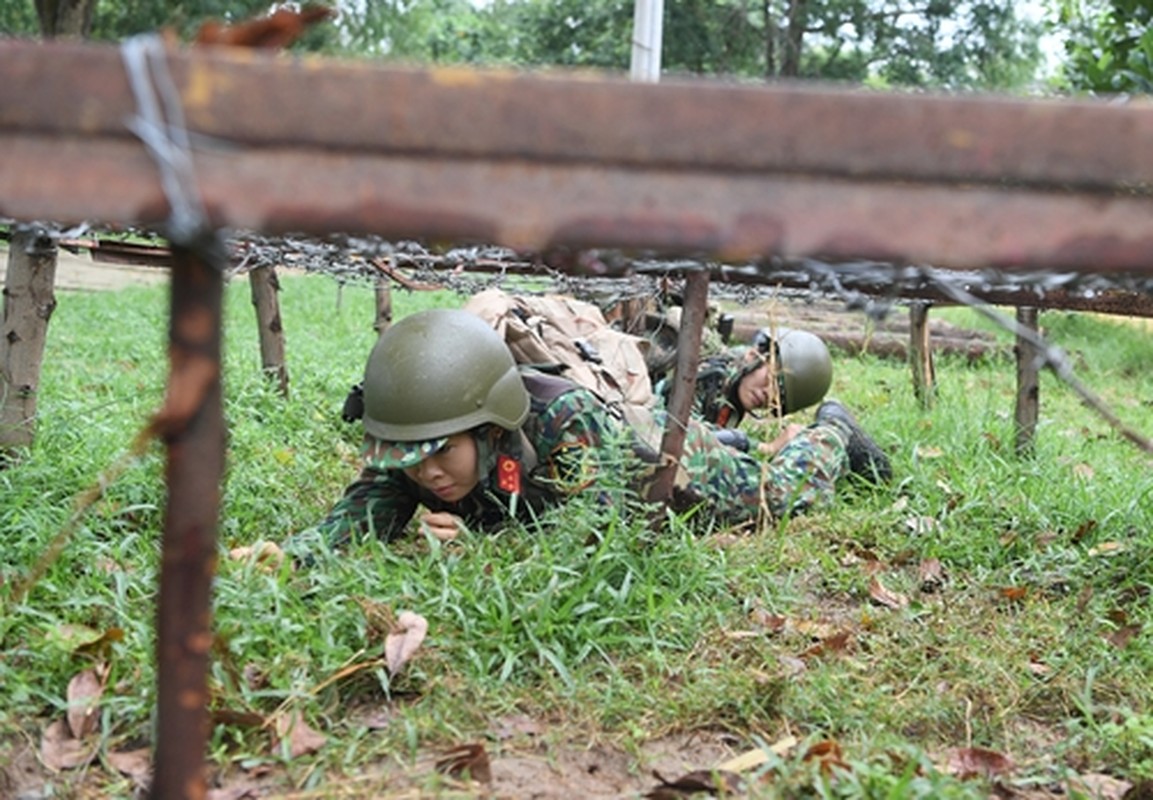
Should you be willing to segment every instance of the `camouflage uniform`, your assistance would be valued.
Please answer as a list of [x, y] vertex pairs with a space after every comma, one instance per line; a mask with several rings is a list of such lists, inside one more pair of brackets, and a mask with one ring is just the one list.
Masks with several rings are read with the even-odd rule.
[[[610, 458], [609, 448], [622, 437], [619, 421], [587, 390], [563, 378], [526, 372], [523, 378], [532, 400], [532, 410], [520, 429], [509, 432], [489, 424], [476, 430], [481, 481], [471, 494], [452, 504], [421, 488], [400, 469], [384, 469], [374, 465], [383, 455], [386, 444], [366, 434], [363, 471], [315, 530], [332, 546], [347, 542], [350, 537], [371, 534], [388, 541], [401, 535], [419, 507], [456, 514], [473, 530], [497, 530], [512, 517], [527, 521], [542, 508], [559, 502], [566, 496], [595, 487], [597, 472], [620, 465], [620, 457]], [[702, 504], [712, 518], [732, 524], [756, 519], [764, 507], [773, 516], [799, 512], [831, 498], [836, 480], [846, 471], [845, 445], [849, 435], [832, 425], [810, 426], [768, 463], [718, 443], [709, 427], [691, 420], [681, 461], [680, 497]], [[664, 425], [663, 411], [653, 421]], [[647, 446], [636, 446], [635, 452], [644, 452]]]

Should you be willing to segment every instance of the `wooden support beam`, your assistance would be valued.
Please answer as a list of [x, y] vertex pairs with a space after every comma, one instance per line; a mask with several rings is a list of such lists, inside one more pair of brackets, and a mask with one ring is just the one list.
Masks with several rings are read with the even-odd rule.
[[912, 377], [915, 396], [922, 408], [928, 409], [932, 406], [936, 391], [935, 376], [930, 328], [928, 323], [930, 304], [922, 302], [913, 302], [909, 308], [909, 360], [912, 371]]
[[683, 312], [679, 330], [675, 370], [670, 398], [667, 407], [668, 416], [661, 444], [661, 454], [663, 463], [650, 489], [648, 500], [665, 503], [672, 498], [675, 480], [694, 401], [696, 380], [699, 364], [702, 333], [708, 309], [708, 272], [698, 271], [686, 275]]
[[[497, 244], [533, 251], [596, 246], [714, 255], [730, 263], [770, 256], [865, 259], [953, 268], [1060, 269], [1147, 273], [1153, 261], [1153, 153], [1153, 109], [1139, 104], [873, 93], [795, 85], [739, 86], [705, 81], [640, 85], [621, 80], [439, 69], [411, 70], [217, 50], [174, 50], [167, 57], [193, 144], [196, 180], [213, 225], [273, 233], [341, 231]], [[108, 45], [0, 43], [0, 214], [15, 218], [154, 225], [170, 213], [151, 158], [125, 124], [137, 112], [119, 49]]]
[[[1017, 385], [1017, 391], [1014, 415], [1015, 425], [1015, 448], [1018, 455], [1027, 456], [1033, 452], [1036, 427], [1039, 416], [1039, 353], [1037, 348], [1029, 338], [1018, 335], [1015, 346]], [[1038, 327], [1038, 309], [1031, 307], [1020, 307], [1016, 309], [1016, 321], [1023, 328], [1036, 334]]]
[[281, 394], [288, 398], [289, 390], [289, 379], [286, 362], [284, 331], [280, 314], [278, 293], [280, 289], [278, 278], [274, 266], [264, 265], [253, 268], [248, 274], [252, 301], [255, 309], [260, 349], [262, 372], [276, 383]]

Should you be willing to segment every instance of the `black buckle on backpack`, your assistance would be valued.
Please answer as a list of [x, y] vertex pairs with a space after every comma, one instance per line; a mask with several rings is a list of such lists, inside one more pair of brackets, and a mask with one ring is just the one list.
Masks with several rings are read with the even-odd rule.
[[348, 423], [353, 423], [363, 418], [365, 410], [363, 391], [363, 383], [358, 383], [351, 388], [344, 401], [341, 412], [341, 418]]

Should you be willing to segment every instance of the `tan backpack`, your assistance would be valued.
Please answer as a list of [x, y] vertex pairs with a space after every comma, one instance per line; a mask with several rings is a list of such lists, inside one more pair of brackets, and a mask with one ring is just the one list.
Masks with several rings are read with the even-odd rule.
[[488, 289], [472, 297], [464, 308], [485, 320], [502, 336], [518, 364], [547, 368], [560, 365], [564, 369], [558, 373], [588, 389], [632, 424], [649, 420], [654, 397], [645, 357], [649, 341], [611, 328], [598, 306], [563, 295], [511, 295], [499, 289]]

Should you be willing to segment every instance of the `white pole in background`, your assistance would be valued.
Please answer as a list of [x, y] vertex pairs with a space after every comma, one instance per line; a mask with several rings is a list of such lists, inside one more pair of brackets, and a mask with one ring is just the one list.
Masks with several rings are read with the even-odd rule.
[[631, 57], [630, 78], [635, 81], [658, 82], [660, 77], [662, 44], [664, 0], [635, 0], [633, 39]]

